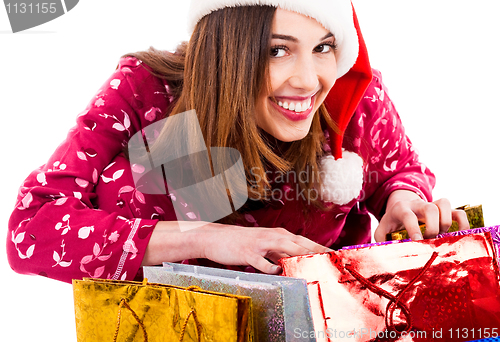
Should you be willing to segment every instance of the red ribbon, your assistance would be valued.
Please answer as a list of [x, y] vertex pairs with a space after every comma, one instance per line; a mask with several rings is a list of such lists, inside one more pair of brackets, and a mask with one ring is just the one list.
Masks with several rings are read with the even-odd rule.
[[[408, 333], [412, 328], [412, 315], [407, 305], [400, 301], [403, 294], [421, 278], [423, 274], [427, 271], [438, 256], [438, 252], [434, 252], [429, 260], [415, 278], [411, 281], [395, 296], [374, 284], [367, 279], [354, 269], [353, 265], [345, 265], [345, 269], [355, 278], [372, 292], [373, 292], [390, 300], [386, 308], [385, 322], [386, 328], [390, 331], [394, 331], [401, 335], [404, 332]], [[394, 323], [394, 313], [397, 308], [401, 310], [406, 319], [405, 325], [405, 329], [401, 331], [397, 329]]]

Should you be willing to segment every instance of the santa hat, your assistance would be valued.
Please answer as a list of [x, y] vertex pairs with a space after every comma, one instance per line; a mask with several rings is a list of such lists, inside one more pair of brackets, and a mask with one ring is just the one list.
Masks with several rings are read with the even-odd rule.
[[329, 129], [331, 156], [326, 157], [321, 161], [323, 186], [321, 191], [323, 200], [340, 205], [346, 204], [358, 196], [362, 188], [363, 180], [363, 161], [357, 154], [342, 150], [342, 144], [345, 131], [372, 78], [372, 73], [365, 44], [359, 26], [355, 12], [350, 0], [192, 0], [189, 15], [189, 27], [191, 32], [199, 20], [214, 11], [227, 7], [262, 5], [277, 7], [302, 14], [315, 19], [335, 36], [337, 48], [336, 55], [338, 79], [325, 100], [325, 104], [331, 117], [338, 127], [338, 131]]

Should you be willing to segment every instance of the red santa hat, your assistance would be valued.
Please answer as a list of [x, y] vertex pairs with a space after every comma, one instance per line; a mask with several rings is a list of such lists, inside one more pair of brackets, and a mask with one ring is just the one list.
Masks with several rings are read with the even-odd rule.
[[338, 130], [329, 130], [331, 151], [332, 155], [325, 158], [321, 161], [323, 186], [321, 190], [322, 198], [326, 201], [341, 205], [346, 204], [358, 196], [362, 188], [363, 180], [363, 162], [357, 154], [342, 150], [342, 144], [345, 131], [372, 78], [372, 73], [365, 44], [359, 26], [354, 9], [350, 0], [192, 0], [189, 15], [189, 27], [191, 32], [200, 19], [214, 11], [227, 7], [264, 5], [276, 7], [302, 14], [315, 19], [335, 36], [337, 48], [336, 54], [338, 78], [334, 86], [325, 100], [325, 105], [333, 120], [337, 124]]

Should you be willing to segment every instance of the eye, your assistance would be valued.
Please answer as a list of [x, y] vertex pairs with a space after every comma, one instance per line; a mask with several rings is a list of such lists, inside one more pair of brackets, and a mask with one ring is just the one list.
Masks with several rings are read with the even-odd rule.
[[321, 44], [317, 46], [314, 50], [315, 52], [320, 53], [325, 53], [332, 52], [336, 49], [336, 45], [332, 43], [324, 43], [326, 44]]
[[278, 57], [283, 57], [285, 56], [287, 52], [287, 48], [284, 46], [275, 46], [271, 48], [270, 53], [271, 57], [280, 58]]

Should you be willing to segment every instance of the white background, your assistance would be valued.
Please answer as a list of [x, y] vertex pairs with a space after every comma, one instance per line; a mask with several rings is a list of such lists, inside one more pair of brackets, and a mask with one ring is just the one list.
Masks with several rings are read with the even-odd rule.
[[[458, 1], [454, 0], [422, 0], [415, 2], [396, 0], [354, 0], [373, 66], [382, 71], [384, 79], [410, 137], [420, 152], [421, 158], [438, 177], [434, 198], [448, 197], [454, 206], [466, 204], [483, 204], [486, 225], [500, 224], [497, 173], [498, 162], [497, 141], [500, 110], [497, 104], [500, 74], [498, 41], [500, 4], [495, 0]], [[0, 7], [0, 107], [2, 120], [1, 155], [2, 204], [0, 208], [0, 218], [6, 233], [8, 218], [13, 208], [18, 186], [31, 171], [45, 162], [73, 125], [77, 114], [81, 112], [97, 90], [113, 71], [121, 55], [153, 46], [160, 49], [173, 49], [178, 42], [187, 38], [185, 21], [188, 1], [180, 0], [105, 0], [82, 0], [71, 12], [53, 21], [21, 33], [11, 34], [5, 9]], [[2, 340], [11, 341], [76, 341], [71, 285], [39, 277], [15, 274], [9, 267], [2, 247], [0, 262], [2, 277]]]

